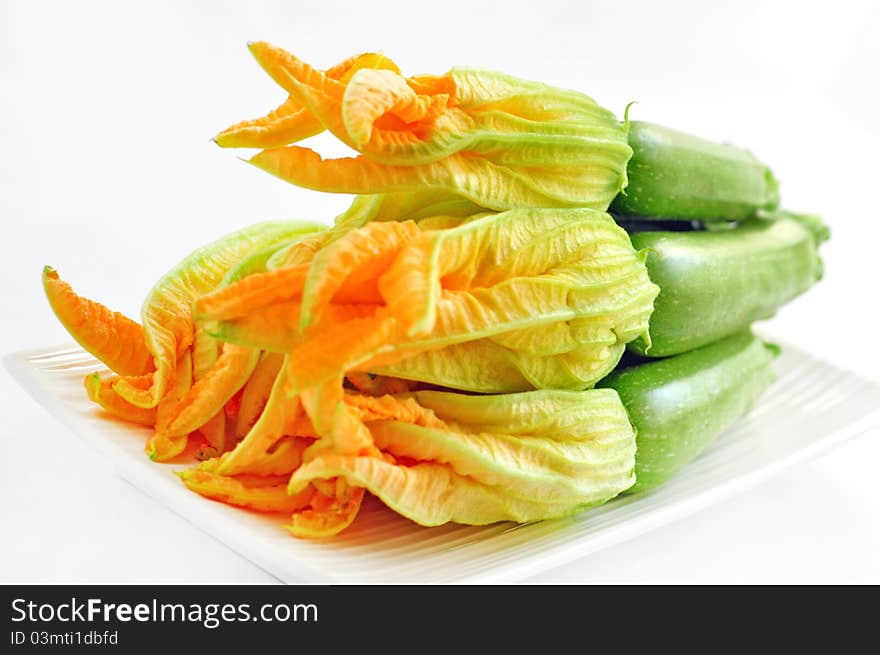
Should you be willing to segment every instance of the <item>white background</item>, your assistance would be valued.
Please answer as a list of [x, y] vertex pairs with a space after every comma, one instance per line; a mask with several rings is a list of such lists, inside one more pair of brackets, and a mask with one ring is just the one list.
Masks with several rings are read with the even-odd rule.
[[[0, 3], [0, 280], [0, 351], [5, 352], [69, 341], [43, 299], [38, 277], [43, 264], [52, 264], [81, 292], [136, 317], [141, 300], [155, 279], [192, 248], [247, 223], [280, 216], [330, 220], [350, 199], [297, 189], [248, 166], [208, 140], [229, 123], [262, 114], [285, 98], [245, 50], [247, 40], [267, 39], [324, 68], [359, 51], [381, 49], [408, 73], [441, 73], [457, 63], [485, 67], [584, 91], [619, 113], [630, 99], [639, 101], [630, 115], [751, 148], [781, 178], [783, 202], [790, 208], [821, 213], [833, 228], [833, 240], [823, 249], [827, 276], [818, 287], [782, 310], [767, 328], [819, 356], [877, 379], [878, 275], [876, 265], [880, 234], [878, 96], [880, 9], [878, 3], [684, 2], [374, 2], [21, 2]], [[271, 577], [137, 491], [43, 411], [2, 370], [0, 381], [0, 582], [270, 582]], [[880, 434], [874, 433], [738, 497], [643, 537], [532, 579], [542, 582], [880, 582], [880, 487], [876, 481]], [[337, 154], [339, 146], [324, 138], [318, 145], [325, 154]]]

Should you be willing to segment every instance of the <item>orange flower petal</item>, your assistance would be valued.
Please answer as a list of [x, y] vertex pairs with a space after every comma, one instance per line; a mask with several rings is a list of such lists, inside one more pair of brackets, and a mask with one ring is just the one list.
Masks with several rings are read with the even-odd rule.
[[119, 375], [139, 376], [154, 370], [153, 357], [146, 345], [141, 325], [118, 312], [114, 312], [101, 304], [78, 295], [72, 289], [68, 283], [62, 280], [53, 268], [45, 266], [42, 279], [44, 290], [54, 313], [75, 340], [88, 351]]

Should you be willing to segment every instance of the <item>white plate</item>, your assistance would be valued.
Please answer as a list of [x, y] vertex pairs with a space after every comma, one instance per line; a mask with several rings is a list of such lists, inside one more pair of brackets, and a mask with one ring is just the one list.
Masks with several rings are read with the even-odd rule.
[[506, 523], [483, 527], [451, 525], [427, 529], [400, 518], [371, 497], [350, 529], [330, 540], [298, 541], [280, 527], [285, 517], [260, 515], [207, 500], [187, 490], [173, 473], [179, 466], [153, 463], [142, 451], [149, 430], [111, 419], [88, 400], [81, 382], [86, 373], [104, 368], [76, 345], [10, 354], [4, 363], [24, 388], [56, 417], [100, 451], [125, 479], [280, 579], [292, 583], [466, 583], [511, 582], [573, 560], [654, 529], [728, 497], [786, 468], [880, 425], [880, 385], [785, 346], [777, 364], [778, 380], [748, 415], [720, 437], [676, 478], [649, 495], [623, 497], [573, 518], [520, 525]]

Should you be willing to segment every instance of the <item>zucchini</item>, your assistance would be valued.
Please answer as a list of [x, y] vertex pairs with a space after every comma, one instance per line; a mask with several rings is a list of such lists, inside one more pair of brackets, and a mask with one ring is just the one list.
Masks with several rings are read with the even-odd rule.
[[647, 250], [646, 263], [651, 280], [661, 288], [649, 321], [649, 338], [640, 337], [628, 345], [629, 349], [639, 354], [654, 357], [670, 356], [700, 347], [748, 327], [754, 321], [771, 317], [781, 305], [810, 288], [822, 275], [822, 265], [813, 233], [798, 221], [783, 217], [772, 221], [752, 220], [727, 230], [679, 232], [653, 231], [631, 234], [633, 247]]
[[699, 349], [670, 358], [647, 362], [611, 374], [596, 386], [616, 389], [636, 430], [636, 483], [627, 493], [648, 490], [666, 481], [692, 460], [720, 433], [748, 410], [775, 378], [771, 363], [780, 350], [745, 331]]
[[741, 220], [753, 217], [759, 210], [768, 211], [776, 209], [779, 202], [778, 184], [770, 169], [749, 152], [728, 144], [718, 144], [661, 126], [642, 122], [631, 122], [628, 138], [633, 154], [627, 166], [628, 185], [612, 202], [609, 212], [659, 219]]

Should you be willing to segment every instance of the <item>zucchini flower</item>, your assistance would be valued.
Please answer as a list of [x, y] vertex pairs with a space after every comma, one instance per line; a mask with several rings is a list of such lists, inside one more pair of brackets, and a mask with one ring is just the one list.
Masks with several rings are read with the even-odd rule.
[[609, 388], [580, 391], [545, 390], [493, 396], [478, 396], [425, 390], [373, 396], [350, 390], [340, 399], [344, 407], [362, 421], [376, 448], [370, 453], [348, 454], [317, 448], [313, 440], [319, 436], [312, 422], [283, 393], [284, 363], [258, 421], [233, 450], [179, 474], [187, 486], [203, 496], [252, 510], [290, 514], [287, 529], [297, 537], [328, 537], [345, 529], [355, 519], [366, 489], [377, 496], [391, 509], [422, 525], [439, 525], [450, 521], [478, 525], [510, 520], [522, 522], [567, 516], [586, 507], [603, 503], [634, 485], [635, 433], [617, 393]]
[[84, 382], [89, 398], [115, 417], [155, 428], [145, 448], [152, 459], [163, 461], [176, 457], [187, 448], [190, 433], [200, 432], [207, 445], [204, 456], [223, 450], [226, 435], [224, 406], [249, 378], [258, 362], [259, 350], [228, 343], [223, 345], [193, 321], [192, 302], [202, 295], [231, 283], [255, 267], [255, 260], [279, 249], [290, 251], [295, 244], [307, 250], [310, 237], [324, 230], [322, 225], [293, 221], [270, 221], [246, 227], [193, 251], [157, 282], [144, 301], [141, 324], [77, 294], [50, 266], [43, 271], [43, 286], [53, 311], [73, 337], [116, 374], [106, 377], [91, 373]]
[[[326, 71], [319, 71], [278, 47], [257, 41], [249, 49], [268, 74], [289, 93], [288, 101], [267, 116], [233, 125], [214, 139], [221, 146], [265, 148], [248, 161], [260, 168], [294, 184], [321, 191], [357, 194], [403, 194], [405, 198], [428, 196], [432, 202], [463, 202], [498, 211], [519, 207], [586, 207], [604, 211], [626, 183], [626, 165], [633, 152], [627, 142], [628, 125], [584, 94], [487, 70], [456, 68], [441, 76], [403, 77], [395, 65], [380, 55], [360, 55]], [[324, 160], [312, 149], [291, 144], [325, 129], [360, 154], [356, 157]]]
[[615, 367], [627, 343], [646, 334], [658, 287], [649, 280], [642, 253], [635, 252], [627, 235], [607, 214], [588, 209], [517, 209], [497, 214], [481, 214], [465, 219], [442, 217], [413, 221], [368, 222], [321, 248], [310, 261], [247, 276], [195, 301], [196, 320], [217, 340], [287, 354], [296, 361], [294, 392], [352, 371], [386, 375], [470, 391], [499, 393], [544, 388], [587, 389]]

